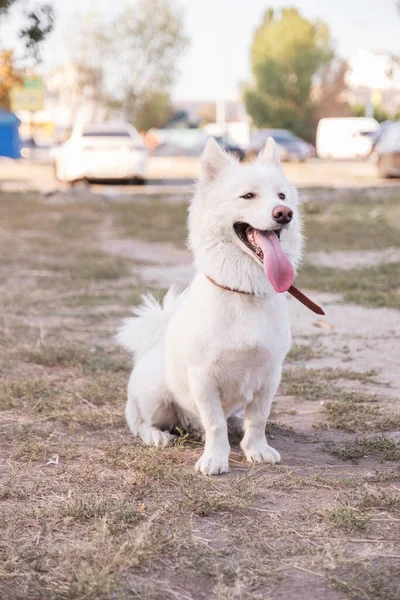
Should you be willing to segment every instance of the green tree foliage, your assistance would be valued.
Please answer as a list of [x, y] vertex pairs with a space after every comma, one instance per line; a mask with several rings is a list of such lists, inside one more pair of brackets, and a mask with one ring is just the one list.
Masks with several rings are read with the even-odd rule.
[[136, 128], [140, 131], [147, 131], [152, 128], [160, 128], [164, 126], [172, 115], [173, 112], [171, 100], [169, 94], [156, 92], [146, 98], [146, 99], [136, 112], [135, 123]]
[[366, 111], [365, 106], [364, 104], [356, 103], [351, 106], [351, 115], [354, 117], [365, 117]]
[[[378, 122], [382, 122], [388, 120], [397, 118], [397, 116], [388, 112], [384, 107], [377, 105], [374, 108], [374, 112], [373, 116]], [[366, 110], [365, 105], [361, 104], [353, 104], [351, 107], [351, 112], [352, 116], [357, 117], [366, 117]]]
[[14, 58], [13, 50], [7, 50], [0, 53], [0, 109], [10, 110], [10, 94], [13, 87], [23, 82], [22, 73], [16, 68]]
[[315, 109], [314, 112], [314, 121], [316, 126], [321, 118], [328, 117], [347, 117], [351, 115], [351, 110], [347, 100], [347, 88], [346, 78], [349, 68], [347, 62], [339, 59], [335, 59], [325, 65], [321, 68], [314, 86], [313, 95]]
[[268, 8], [262, 22], [255, 33], [251, 53], [252, 70], [254, 78], [254, 84], [245, 90], [244, 98], [247, 110], [257, 127], [268, 127], [287, 128], [299, 135], [309, 139], [312, 135], [312, 129], [314, 106], [310, 96], [313, 79], [320, 68], [330, 62], [334, 55], [329, 30], [326, 24], [320, 21], [311, 22], [302, 16], [296, 8], [288, 8], [278, 12]]
[[[88, 86], [95, 90], [94, 99], [107, 105], [111, 111], [121, 113], [139, 129], [144, 130], [162, 125], [168, 120], [171, 112], [170, 91], [177, 74], [177, 61], [188, 44], [183, 32], [182, 12], [177, 10], [171, 0], [138, 0], [133, 7], [127, 6], [117, 13], [112, 21], [104, 21], [99, 13], [93, 12], [87, 14], [85, 19], [74, 25], [74, 36], [71, 40], [70, 52], [73, 64], [79, 75], [79, 90]], [[96, 76], [95, 82], [92, 75]]]
[[168, 96], [177, 74], [177, 61], [188, 44], [183, 32], [182, 14], [170, 0], [138, 0], [134, 7], [126, 7], [104, 31], [103, 42], [108, 49], [109, 67], [114, 69], [116, 84], [113, 88], [120, 90], [119, 96], [114, 99], [120, 100], [124, 111], [128, 118], [134, 122], [139, 111], [144, 111], [146, 106], [154, 111], [157, 107], [166, 106], [164, 97]]
[[[39, 57], [39, 49], [41, 44], [52, 30], [54, 21], [54, 11], [51, 4], [36, 5], [32, 10], [23, 14], [24, 24], [19, 33], [24, 42], [29, 54], [37, 60]], [[5, 16], [11, 7], [16, 4], [21, 2], [21, 0], [0, 0], [0, 18]]]

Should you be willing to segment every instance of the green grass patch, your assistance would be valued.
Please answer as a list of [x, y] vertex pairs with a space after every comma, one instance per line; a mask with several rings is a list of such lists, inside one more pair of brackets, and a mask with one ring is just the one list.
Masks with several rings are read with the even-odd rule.
[[313, 345], [303, 344], [297, 344], [293, 345], [290, 351], [286, 357], [287, 362], [305, 362], [311, 360], [317, 359], [323, 357], [326, 353], [320, 344], [313, 343]]
[[114, 223], [121, 236], [130, 236], [135, 238], [152, 242], [170, 242], [181, 248], [186, 247], [187, 228], [186, 230], [187, 211], [188, 203], [167, 203], [161, 199], [157, 198], [150, 198], [145, 201], [128, 203], [120, 203], [113, 205], [110, 209], [114, 217]]
[[93, 347], [77, 342], [67, 342], [63, 344], [58, 343], [45, 343], [43, 342], [33, 347], [23, 349], [22, 354], [26, 361], [47, 367], [71, 367], [82, 368], [84, 373], [129, 371], [131, 368], [131, 363], [125, 356], [114, 349], [112, 353], [107, 353], [101, 348]]
[[381, 436], [373, 436], [375, 437], [362, 438], [340, 445], [337, 444], [328, 446], [328, 449], [331, 454], [343, 460], [356, 462], [364, 458], [375, 458], [381, 461], [400, 461], [400, 444], [387, 437]]
[[339, 506], [326, 510], [326, 515], [331, 524], [347, 532], [366, 531], [370, 522], [369, 516], [361, 512], [356, 508], [349, 506]]
[[324, 409], [327, 417], [327, 421], [324, 427], [335, 428], [348, 432], [381, 431], [388, 431], [400, 428], [400, 415], [394, 414], [383, 414], [379, 406], [385, 400], [380, 396], [371, 394], [356, 390], [350, 390], [339, 386], [337, 382], [341, 380], [356, 380], [364, 383], [373, 382], [377, 372], [373, 369], [364, 373], [350, 370], [330, 369], [313, 369], [297, 368], [286, 370], [283, 375], [281, 386], [281, 391], [284, 395], [297, 396], [309, 400], [324, 401]]
[[400, 263], [383, 263], [375, 266], [345, 270], [326, 267], [320, 267], [308, 264], [303, 265], [297, 280], [299, 286], [308, 289], [312, 289], [332, 293], [342, 293], [344, 303], [353, 303], [373, 307], [386, 307], [400, 309]]
[[313, 201], [305, 204], [303, 208], [308, 251], [331, 250], [377, 250], [399, 245], [399, 229], [395, 224], [400, 222], [400, 206], [396, 192], [383, 194], [370, 200], [366, 197], [366, 193], [354, 190], [348, 200], [340, 201], [335, 194], [330, 203]]
[[376, 370], [370, 370], [362, 372], [346, 369], [335, 369], [329, 368], [321, 369], [291, 368], [285, 370], [282, 379], [281, 388], [284, 395], [299, 395], [311, 400], [336, 399], [341, 399], [345, 398], [350, 401], [359, 402], [377, 400], [376, 396], [350, 390], [345, 390], [336, 386], [334, 383], [340, 380], [346, 380], [359, 381], [362, 383], [375, 383], [374, 378], [377, 374]]

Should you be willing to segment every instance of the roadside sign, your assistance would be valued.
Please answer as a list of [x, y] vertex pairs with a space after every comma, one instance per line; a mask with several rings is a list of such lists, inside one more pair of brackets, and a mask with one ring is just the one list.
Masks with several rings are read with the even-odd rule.
[[11, 104], [11, 110], [14, 112], [24, 110], [32, 112], [35, 112], [43, 109], [44, 95], [44, 85], [43, 81], [40, 77], [34, 76], [25, 78], [22, 85], [16, 86], [12, 89], [10, 94]]

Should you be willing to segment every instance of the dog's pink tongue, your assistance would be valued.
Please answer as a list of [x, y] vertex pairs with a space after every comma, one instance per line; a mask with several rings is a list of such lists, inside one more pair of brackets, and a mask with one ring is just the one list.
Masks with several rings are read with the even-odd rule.
[[264, 257], [264, 271], [276, 292], [281, 293], [287, 291], [292, 284], [294, 279], [294, 269], [289, 259], [282, 249], [277, 235], [273, 232], [263, 232], [255, 230], [255, 240], [258, 246], [262, 249]]

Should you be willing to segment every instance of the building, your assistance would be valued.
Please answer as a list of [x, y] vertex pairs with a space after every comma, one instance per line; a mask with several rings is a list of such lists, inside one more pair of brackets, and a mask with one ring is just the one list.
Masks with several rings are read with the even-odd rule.
[[361, 50], [358, 54], [349, 61], [349, 71], [346, 80], [348, 87], [348, 99], [350, 104], [362, 104], [372, 111], [374, 106], [378, 106], [392, 115], [400, 111], [400, 64], [394, 57], [387, 53], [375, 53], [365, 50]]

